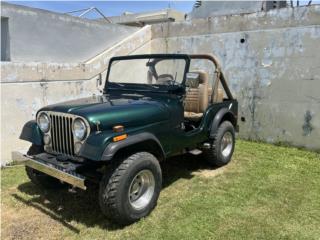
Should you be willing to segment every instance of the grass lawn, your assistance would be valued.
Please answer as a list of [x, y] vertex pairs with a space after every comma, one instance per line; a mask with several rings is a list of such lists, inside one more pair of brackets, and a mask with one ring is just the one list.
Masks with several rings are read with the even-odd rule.
[[279, 147], [266, 144], [238, 141], [232, 162], [228, 166], [217, 169], [211, 169], [199, 158], [188, 156], [171, 159], [163, 165], [164, 185], [157, 206], [150, 216], [128, 227], [121, 228], [107, 221], [100, 212], [95, 190], [73, 192], [75, 191], [62, 190], [57, 192], [41, 190], [29, 182], [22, 166], [11, 167], [2, 170], [1, 239], [137, 239], [320, 239], [320, 158], [319, 154], [293, 148]]

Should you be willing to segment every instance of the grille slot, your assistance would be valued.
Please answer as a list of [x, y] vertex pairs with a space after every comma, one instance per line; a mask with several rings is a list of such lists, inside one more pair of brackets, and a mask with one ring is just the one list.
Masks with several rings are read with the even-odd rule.
[[51, 141], [53, 153], [54, 152], [55, 153], [66, 154], [64, 155], [74, 156], [74, 141], [72, 131], [72, 124], [73, 118], [71, 117], [65, 116], [58, 114], [53, 114], [51, 113], [49, 114], [51, 126], [51, 130], [50, 130], [52, 142]]

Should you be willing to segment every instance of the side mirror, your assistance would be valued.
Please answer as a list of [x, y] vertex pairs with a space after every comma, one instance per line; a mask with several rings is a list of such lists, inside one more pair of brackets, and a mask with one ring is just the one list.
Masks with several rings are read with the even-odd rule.
[[102, 73], [99, 73], [97, 78], [96, 81], [96, 86], [98, 87], [102, 85]]
[[96, 87], [99, 92], [101, 92], [100, 86], [102, 85], [102, 73], [99, 73], [97, 78], [96, 81]]
[[188, 72], [186, 76], [186, 84], [185, 82], [186, 87], [194, 88], [198, 88], [199, 86], [200, 78], [200, 74], [198, 73], [192, 72]]

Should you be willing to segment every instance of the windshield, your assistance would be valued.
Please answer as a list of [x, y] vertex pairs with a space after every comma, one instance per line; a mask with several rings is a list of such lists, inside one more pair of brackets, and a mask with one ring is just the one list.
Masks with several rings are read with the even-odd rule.
[[180, 85], [184, 81], [187, 63], [187, 59], [185, 57], [175, 58], [171, 57], [139, 56], [139, 58], [133, 58], [127, 57], [116, 59], [118, 58], [113, 59], [109, 67], [109, 72], [107, 82], [112, 84], [113, 83], [117, 83], [120, 87], [124, 84], [140, 84], [156, 86], [160, 85], [165, 86]]

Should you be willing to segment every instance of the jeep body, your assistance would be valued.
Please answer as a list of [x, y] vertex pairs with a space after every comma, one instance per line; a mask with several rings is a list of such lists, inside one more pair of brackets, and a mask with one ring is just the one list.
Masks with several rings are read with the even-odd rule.
[[[100, 184], [99, 197], [101, 209], [110, 218], [124, 224], [133, 222], [147, 215], [155, 206], [161, 187], [162, 176], [159, 163], [172, 156], [185, 153], [200, 154], [210, 163], [220, 166], [229, 163], [233, 152], [235, 139], [234, 132], [237, 127], [237, 119], [238, 103], [232, 96], [216, 56], [209, 55], [160, 54], [115, 57], [110, 60], [105, 86], [101, 95], [61, 103], [43, 107], [37, 113], [36, 120], [28, 121], [23, 128], [20, 138], [33, 144], [24, 156], [27, 173], [32, 182], [47, 187], [56, 187], [67, 183], [85, 190], [90, 182]], [[210, 80], [208, 72], [198, 70], [189, 72], [190, 64], [194, 58], [211, 62], [214, 75]], [[110, 188], [112, 182], [120, 182], [115, 191]]]

